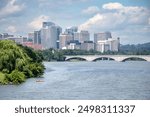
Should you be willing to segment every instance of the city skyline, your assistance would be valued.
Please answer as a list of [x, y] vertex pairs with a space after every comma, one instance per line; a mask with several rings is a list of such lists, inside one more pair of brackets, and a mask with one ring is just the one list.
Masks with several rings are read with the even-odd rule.
[[149, 0], [124, 0], [120, 1], [116, 0], [101, 0], [103, 1], [97, 0], [66, 0], [62, 2], [61, 0], [54, 1], [50, 0], [25, 0], [27, 1], [19, 0], [1, 0], [0, 11], [0, 33], [7, 32], [15, 35], [17, 34], [27, 36], [27, 33], [35, 30], [39, 30], [42, 25], [42, 21], [51, 21], [55, 23], [63, 28], [63, 30], [70, 26], [78, 26], [80, 30], [88, 30], [92, 37], [91, 40], [93, 40], [93, 34], [95, 33], [109, 31], [113, 34], [116, 39], [119, 35], [122, 44], [133, 44], [149, 42], [150, 32], [150, 11]]

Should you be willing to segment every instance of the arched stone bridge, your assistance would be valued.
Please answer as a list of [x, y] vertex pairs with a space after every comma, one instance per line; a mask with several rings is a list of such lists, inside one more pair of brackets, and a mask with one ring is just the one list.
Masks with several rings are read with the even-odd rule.
[[74, 59], [80, 59], [88, 61], [96, 61], [98, 59], [104, 59], [104, 58], [117, 61], [121, 62], [131, 58], [135, 58], [142, 59], [146, 61], [150, 62], [150, 55], [76, 55], [74, 56], [66, 56], [65, 60], [68, 61]]

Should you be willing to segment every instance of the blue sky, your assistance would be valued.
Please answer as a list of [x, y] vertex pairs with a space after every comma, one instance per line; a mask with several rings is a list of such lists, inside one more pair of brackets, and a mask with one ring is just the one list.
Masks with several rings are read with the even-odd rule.
[[93, 39], [93, 32], [103, 32], [108, 31], [112, 32], [113, 39], [114, 38], [120, 37], [122, 44], [134, 44], [141, 43], [150, 42], [150, 0], [0, 0], [0, 33], [6, 32], [10, 32], [10, 34], [27, 36], [27, 32], [31, 32], [34, 30], [39, 30], [43, 21], [51, 21], [62, 27], [64, 31], [64, 29], [71, 26], [78, 26], [80, 30], [88, 30], [91, 34], [91, 39]]

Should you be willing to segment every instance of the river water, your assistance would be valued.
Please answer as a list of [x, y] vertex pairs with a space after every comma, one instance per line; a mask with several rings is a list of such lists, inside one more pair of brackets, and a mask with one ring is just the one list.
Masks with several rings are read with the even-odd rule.
[[11, 99], [15, 100], [20, 99], [41, 99], [39, 100], [46, 99], [50, 100], [57, 99], [73, 99], [77, 100], [88, 99], [92, 99], [96, 100], [103, 99], [113, 99], [111, 100], [118, 99], [142, 99], [140, 100], [150, 99], [150, 62], [140, 61], [125, 62], [105, 61], [98, 62], [46, 62], [44, 63], [46, 67], [45, 73], [42, 78], [33, 78], [29, 79], [24, 83], [20, 85], [6, 85], [0, 86], [0, 100], [7, 99]]

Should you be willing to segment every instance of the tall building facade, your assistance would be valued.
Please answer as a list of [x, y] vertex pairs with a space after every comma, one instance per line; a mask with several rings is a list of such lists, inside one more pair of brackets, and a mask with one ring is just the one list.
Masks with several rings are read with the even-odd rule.
[[94, 50], [94, 45], [93, 41], [84, 41], [84, 43], [81, 43], [81, 50], [87, 50], [85, 51]]
[[112, 39], [108, 40], [111, 42], [109, 42], [110, 44], [110, 50], [113, 51], [117, 51], [115, 52], [119, 51], [120, 45], [120, 39], [118, 38], [116, 39]]
[[120, 44], [120, 40], [118, 39], [111, 39], [113, 38], [106, 40], [101, 40], [96, 43], [96, 50], [102, 52], [102, 53], [105, 52], [110, 51], [114, 51], [118, 52], [119, 50]]
[[29, 34], [28, 32], [28, 40], [29, 42], [33, 42], [34, 40], [34, 32], [30, 32]]
[[54, 26], [56, 24], [52, 22], [43, 22], [42, 27], [45, 28], [50, 26]]
[[62, 28], [60, 26], [56, 26], [57, 28], [57, 43], [56, 41], [57, 49], [61, 48], [59, 46], [60, 40], [59, 36], [62, 32]]
[[41, 32], [39, 31], [34, 31], [34, 33], [33, 44], [41, 44]]
[[74, 33], [74, 40], [78, 40], [80, 43], [84, 43], [84, 41], [89, 41], [90, 39], [90, 35], [88, 31], [80, 31], [82, 32], [78, 32]]
[[47, 49], [52, 48], [56, 49], [57, 47], [57, 30], [55, 26], [51, 26], [51, 27], [42, 28], [41, 31], [41, 43], [43, 47], [43, 49]]
[[111, 33], [109, 32], [105, 32], [103, 33], [95, 33], [94, 36], [95, 49], [98, 51], [103, 52], [101, 53], [108, 51], [118, 51], [119, 50], [120, 40], [118, 39], [112, 39]]
[[73, 41], [73, 35], [69, 34], [61, 34], [59, 37], [59, 48], [62, 49], [67, 49], [67, 47], [68, 41], [69, 43], [72, 39]]
[[65, 34], [74, 35], [74, 33], [78, 31], [78, 27], [74, 26], [73, 27], [69, 27], [65, 30], [64, 34], [65, 32]]
[[98, 41], [105, 40], [109, 40], [107, 39], [112, 38], [111, 33], [109, 32], [106, 32], [102, 33], [95, 33], [94, 36], [94, 42], [97, 43]]
[[41, 33], [41, 43], [43, 47], [43, 49], [47, 49], [52, 48], [57, 49], [59, 44], [58, 45], [59, 41], [59, 34], [60, 34], [62, 30], [61, 27], [55, 25], [54, 23], [50, 22], [43, 22], [43, 26], [41, 30], [40, 29]]

